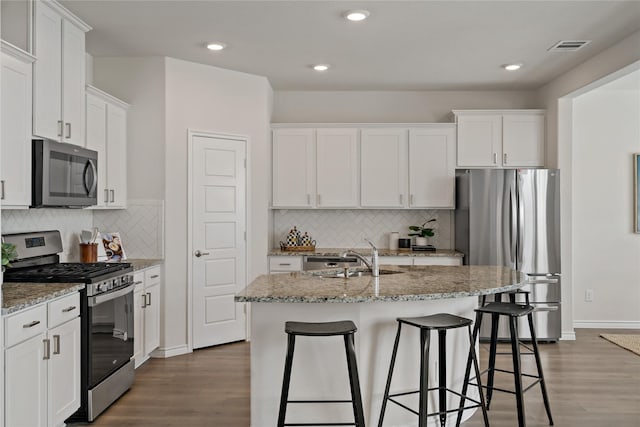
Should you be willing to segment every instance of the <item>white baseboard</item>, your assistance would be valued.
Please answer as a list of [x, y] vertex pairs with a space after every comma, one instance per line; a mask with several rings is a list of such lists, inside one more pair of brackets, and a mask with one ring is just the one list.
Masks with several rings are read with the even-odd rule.
[[640, 321], [588, 321], [574, 320], [573, 324], [574, 328], [599, 329], [640, 329]]
[[562, 332], [561, 335], [560, 340], [563, 341], [574, 341], [576, 340], [576, 336], [575, 331], [571, 331], [569, 332]]
[[176, 356], [190, 353], [192, 352], [186, 344], [182, 345], [168, 348], [159, 348], [153, 351], [150, 355], [155, 358], [167, 358]]

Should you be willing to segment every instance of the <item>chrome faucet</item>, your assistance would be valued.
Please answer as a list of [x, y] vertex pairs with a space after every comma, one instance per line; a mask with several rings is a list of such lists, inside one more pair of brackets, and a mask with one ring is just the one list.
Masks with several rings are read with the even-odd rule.
[[365, 238], [364, 240], [372, 247], [371, 262], [359, 253], [352, 250], [348, 250], [340, 254], [341, 258], [350, 255], [354, 256], [362, 261], [371, 271], [372, 277], [379, 277], [379, 257], [377, 248], [370, 240]]

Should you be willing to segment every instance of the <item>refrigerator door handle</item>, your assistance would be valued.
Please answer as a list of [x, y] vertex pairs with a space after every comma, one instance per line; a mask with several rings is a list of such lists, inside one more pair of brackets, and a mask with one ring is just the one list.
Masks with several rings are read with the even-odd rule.
[[557, 305], [539, 305], [535, 307], [534, 311], [537, 312], [548, 312], [557, 311], [559, 310], [559, 306]]
[[510, 188], [509, 196], [510, 210], [511, 210], [509, 219], [510, 223], [511, 244], [510, 251], [513, 262], [517, 268], [520, 268], [520, 260], [517, 260], [517, 245], [520, 240], [522, 236], [518, 229], [518, 209], [516, 191], [515, 192], [515, 181]]

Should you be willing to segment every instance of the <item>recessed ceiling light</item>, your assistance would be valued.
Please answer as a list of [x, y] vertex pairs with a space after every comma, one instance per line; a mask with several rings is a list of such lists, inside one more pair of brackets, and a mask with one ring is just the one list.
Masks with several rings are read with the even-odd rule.
[[316, 71], [321, 71], [319, 72], [326, 71], [330, 68], [330, 65], [326, 64], [316, 64], [318, 65], [314, 65], [313, 68]]
[[522, 66], [524, 64], [519, 63], [515, 63], [513, 64], [509, 64], [503, 65], [503, 68], [508, 71], [514, 71], [519, 70]]
[[344, 11], [343, 15], [347, 20], [354, 21], [362, 21], [366, 19], [367, 19], [370, 14], [370, 12], [365, 10], [350, 10], [345, 12]]
[[213, 42], [206, 45], [209, 50], [216, 51], [220, 51], [226, 48], [226, 44], [219, 42]]

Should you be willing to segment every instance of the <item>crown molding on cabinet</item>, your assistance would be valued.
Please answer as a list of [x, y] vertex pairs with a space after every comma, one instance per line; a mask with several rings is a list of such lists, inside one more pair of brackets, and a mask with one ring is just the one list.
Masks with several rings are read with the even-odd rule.
[[131, 105], [95, 87], [91, 85], [86, 85], [86, 92], [98, 97], [102, 99], [107, 102], [114, 104], [124, 109], [130, 109]]
[[79, 28], [86, 33], [93, 28], [87, 24], [58, 2], [54, 0], [38, 0], [47, 5], [55, 10], [60, 14], [67, 20], [71, 22]]
[[9, 55], [13, 57], [26, 63], [33, 63], [38, 58], [21, 49], [8, 42], [1, 40], [1, 52]]

